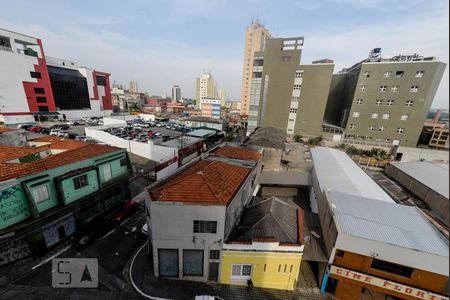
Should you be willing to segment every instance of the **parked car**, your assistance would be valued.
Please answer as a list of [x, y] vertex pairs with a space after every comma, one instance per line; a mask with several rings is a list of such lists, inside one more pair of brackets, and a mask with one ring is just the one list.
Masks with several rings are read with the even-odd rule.
[[71, 132], [69, 132], [63, 137], [67, 138], [74, 139], [79, 136], [79, 134]]
[[57, 135], [59, 137], [65, 137], [69, 132], [64, 130], [60, 130]]
[[157, 132], [155, 134], [156, 137], [160, 137], [163, 135], [161, 133]]
[[17, 129], [21, 129], [28, 130], [33, 126], [34, 126], [34, 123], [21, 123], [23, 124], [19, 124], [17, 127]]
[[46, 134], [46, 135], [50, 134], [50, 129], [45, 127], [43, 127], [40, 129], [40, 133], [42, 134]]
[[49, 127], [50, 130], [56, 129], [63, 130], [67, 130], [71, 127], [69, 125], [65, 124], [56, 124]]
[[58, 136], [58, 132], [59, 134], [60, 129], [52, 129], [49, 134], [51, 135]]
[[139, 209], [139, 204], [136, 202], [130, 199], [131, 200], [126, 200], [122, 205], [121, 209], [115, 213], [113, 215], [113, 220], [117, 222], [123, 221], [134, 213]]
[[83, 135], [78, 135], [80, 136], [76, 136], [75, 139], [76, 140], [86, 142], [91, 142], [95, 141], [91, 138]]
[[67, 122], [69, 124], [67, 125], [73, 126], [84, 125], [87, 123], [82, 119], [78, 120], [71, 120]]
[[166, 126], [165, 123], [160, 123], [156, 124], [156, 127], [165, 127]]
[[31, 126], [33, 127], [29, 128], [29, 131], [33, 133], [39, 133], [42, 128], [41, 126]]

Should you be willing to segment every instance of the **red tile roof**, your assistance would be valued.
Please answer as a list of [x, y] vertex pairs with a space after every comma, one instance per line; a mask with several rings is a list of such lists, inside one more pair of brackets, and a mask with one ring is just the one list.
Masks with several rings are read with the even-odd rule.
[[228, 205], [252, 169], [234, 165], [219, 161], [201, 160], [180, 174], [170, 180], [162, 186], [158, 187], [150, 192], [151, 197], [153, 201], [168, 201], [194, 203]]
[[261, 157], [261, 153], [260, 153], [256, 151], [238, 147], [226, 146], [215, 150], [214, 154], [218, 156], [237, 159], [246, 160], [259, 160]]
[[0, 133], [15, 131], [16, 129], [5, 127], [0, 127]]
[[16, 147], [0, 146], [0, 181], [10, 180], [8, 179], [18, 178], [29, 175], [56, 168], [68, 164], [84, 160], [104, 154], [116, 151], [120, 148], [111, 147], [111, 146], [91, 144], [75, 141], [58, 141], [59, 146], [56, 148], [51, 144], [50, 148], [57, 149], [69, 149], [69, 150], [40, 159], [25, 163], [8, 163], [5, 161], [42, 151], [49, 147], [48, 145], [34, 148], [28, 147]]

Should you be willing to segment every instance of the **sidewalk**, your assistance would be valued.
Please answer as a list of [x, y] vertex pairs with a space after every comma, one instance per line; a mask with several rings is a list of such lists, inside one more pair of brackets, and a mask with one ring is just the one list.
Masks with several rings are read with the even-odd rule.
[[151, 253], [147, 254], [147, 246], [144, 246], [137, 254], [136, 258], [130, 267], [132, 271], [131, 277], [137, 288], [147, 295], [154, 299], [158, 298], [167, 299], [191, 299], [196, 295], [208, 295], [219, 296], [226, 300], [251, 300], [274, 299], [286, 300], [309, 299], [326, 299], [321, 295], [314, 291], [302, 293], [297, 291], [293, 292], [273, 289], [254, 288], [247, 292], [247, 287], [227, 285], [215, 283], [204, 283], [180, 280], [172, 279], [164, 279], [153, 277], [153, 265]]

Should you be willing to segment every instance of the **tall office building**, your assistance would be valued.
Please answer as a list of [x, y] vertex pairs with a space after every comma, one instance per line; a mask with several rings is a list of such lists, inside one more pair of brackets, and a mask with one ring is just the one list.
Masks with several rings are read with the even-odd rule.
[[196, 108], [200, 108], [201, 100], [201, 99], [206, 98], [216, 98], [217, 96], [217, 91], [216, 89], [217, 85], [216, 81], [211, 74], [212, 73], [207, 73], [196, 79]]
[[228, 96], [225, 90], [223, 89], [222, 89], [218, 91], [218, 98], [221, 99], [221, 106], [224, 107], [225, 107], [226, 103], [228, 100]]
[[416, 146], [424, 123], [445, 69], [446, 65], [433, 57], [424, 57], [417, 54], [409, 55], [401, 55], [385, 58], [381, 57], [381, 48], [372, 49], [368, 58], [333, 76], [332, 83], [325, 116], [326, 121], [344, 128], [346, 138], [350, 139], [381, 143], [388, 145]]
[[257, 21], [252, 23], [252, 24], [246, 28], [245, 43], [245, 48], [243, 68], [242, 79], [241, 104], [241, 115], [248, 115], [250, 103], [250, 98], [251, 92], [250, 87], [252, 79], [252, 74], [254, 57], [254, 53], [259, 51], [263, 51], [265, 46], [265, 40], [272, 37], [266, 28]]
[[133, 81], [135, 80], [131, 81], [130, 80], [129, 87], [129, 92], [135, 94], [139, 93], [138, 92], [138, 85], [137, 81]]
[[267, 39], [264, 51], [255, 52], [252, 73], [250, 106], [249, 107], [247, 132], [249, 133], [257, 127], [274, 127], [285, 131], [289, 137], [298, 134], [305, 136], [317, 136], [321, 134], [322, 125], [329, 89], [334, 67], [333, 60], [324, 60], [316, 61], [311, 64], [300, 64], [304, 37], [295, 37], [293, 38], [277, 38]]
[[181, 95], [181, 87], [180, 89], [179, 85], [174, 85], [172, 88], [172, 101], [177, 102], [181, 101], [182, 100]]

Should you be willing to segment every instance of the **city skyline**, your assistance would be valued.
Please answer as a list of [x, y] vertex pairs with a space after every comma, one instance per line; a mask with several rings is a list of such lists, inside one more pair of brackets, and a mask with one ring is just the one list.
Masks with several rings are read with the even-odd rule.
[[[158, 94], [169, 94], [174, 81], [183, 87], [183, 93], [189, 98], [195, 98], [195, 78], [205, 69], [210, 69], [219, 83], [218, 88], [227, 90], [230, 100], [240, 100], [245, 37], [245, 29], [257, 16], [275, 37], [304, 36], [307, 47], [304, 52], [302, 62], [307, 63], [317, 59], [328, 58], [335, 60], [335, 72], [365, 58], [371, 48], [382, 47], [384, 55], [416, 52], [425, 56], [435, 56], [448, 64], [448, 5], [447, 1], [419, 2], [389, 2], [381, 0], [365, 1], [331, 1], [304, 1], [297, 3], [274, 4], [268, 1], [248, 1], [242, 3], [239, 12], [233, 10], [233, 5], [221, 1], [213, 2], [198, 1], [193, 4], [183, 1], [146, 3], [142, 1], [135, 1], [134, 5], [127, 4], [127, 13], [123, 14], [117, 2], [108, 7], [101, 3], [93, 3], [89, 11], [82, 5], [73, 3], [65, 6], [48, 1], [30, 11], [25, 3], [12, 3], [3, 9], [5, 13], [0, 18], [0, 27], [41, 38], [48, 56], [67, 58], [112, 73], [111, 81], [126, 82], [133, 79], [138, 81], [140, 90]], [[432, 107], [448, 108], [448, 70], [446, 70]], [[56, 12], [50, 18], [40, 18], [49, 10]], [[209, 44], [200, 42], [207, 39]], [[421, 19], [420, 26], [415, 23]], [[287, 5], [293, 8], [286, 10]]]

